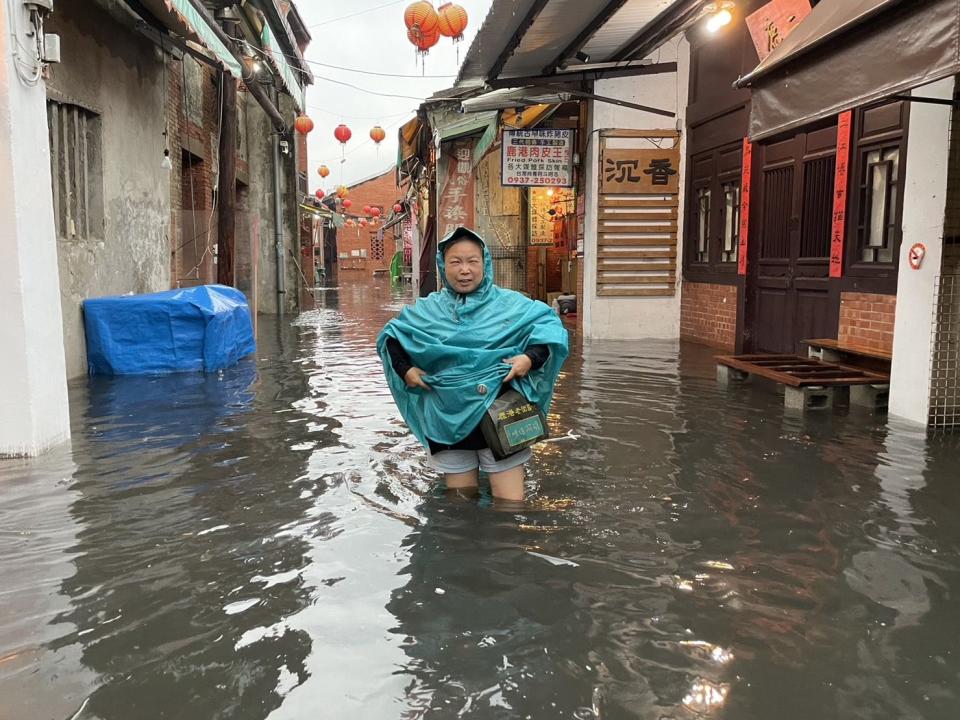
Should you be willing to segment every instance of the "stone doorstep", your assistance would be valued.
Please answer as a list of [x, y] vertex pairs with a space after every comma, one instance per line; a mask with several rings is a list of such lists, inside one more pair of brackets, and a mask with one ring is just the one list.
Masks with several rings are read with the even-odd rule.
[[829, 410], [833, 408], [835, 399], [835, 388], [829, 387], [810, 386], [799, 388], [784, 386], [784, 404], [787, 409], [796, 410], [801, 412], [821, 410]]

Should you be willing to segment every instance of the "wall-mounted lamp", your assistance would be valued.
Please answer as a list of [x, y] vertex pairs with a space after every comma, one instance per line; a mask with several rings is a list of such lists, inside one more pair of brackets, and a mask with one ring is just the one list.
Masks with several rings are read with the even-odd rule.
[[735, 4], [729, 0], [720, 0], [708, 3], [704, 8], [705, 13], [709, 16], [706, 25], [708, 31], [712, 33], [716, 33], [722, 28], [731, 23], [733, 18], [732, 11], [735, 6]]

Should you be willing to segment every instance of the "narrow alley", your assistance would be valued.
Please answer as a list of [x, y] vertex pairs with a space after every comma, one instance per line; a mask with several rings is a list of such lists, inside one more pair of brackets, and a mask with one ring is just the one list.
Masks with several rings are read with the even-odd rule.
[[550, 419], [554, 437], [579, 437], [538, 446], [529, 476], [529, 509], [499, 514], [490, 501], [451, 502], [391, 403], [374, 348], [375, 334], [407, 298], [386, 282], [320, 291], [318, 308], [286, 323], [260, 318], [258, 356], [220, 374], [84, 380], [71, 385], [73, 443], [37, 460], [0, 464], [4, 501], [0, 507], [0, 675], [5, 717], [85, 720], [339, 717], [390, 718], [665, 718], [954, 717], [960, 668], [960, 539], [955, 436], [938, 437], [852, 411], [817, 417], [790, 416], [775, 392], [762, 386], [719, 389], [708, 349], [669, 342], [592, 341], [572, 350]]

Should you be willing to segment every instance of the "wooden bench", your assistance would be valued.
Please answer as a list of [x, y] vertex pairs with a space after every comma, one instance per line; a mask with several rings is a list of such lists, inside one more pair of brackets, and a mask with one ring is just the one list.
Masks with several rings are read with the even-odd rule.
[[753, 355], [716, 356], [718, 381], [723, 385], [747, 380], [752, 376], [764, 377], [785, 387], [785, 406], [800, 411], [829, 408], [834, 406], [838, 389], [849, 395], [850, 404], [865, 406], [875, 410], [886, 408], [889, 380], [889, 369], [885, 372], [834, 362], [829, 362], [817, 357], [805, 357], [794, 355], [757, 354]]

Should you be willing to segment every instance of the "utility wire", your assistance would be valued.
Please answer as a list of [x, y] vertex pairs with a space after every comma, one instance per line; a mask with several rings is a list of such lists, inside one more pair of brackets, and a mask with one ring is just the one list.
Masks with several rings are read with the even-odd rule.
[[343, 16], [329, 19], [313, 25], [308, 26], [308, 29], [312, 29], [330, 24], [355, 17], [389, 7], [400, 4], [405, 0], [394, 0], [380, 5]]
[[326, 81], [335, 84], [351, 88], [358, 91], [377, 96], [382, 97], [406, 99], [415, 100], [422, 103], [426, 96], [413, 96], [396, 94], [384, 93], [379, 92], [360, 87], [349, 83], [322, 76], [314, 75], [317, 79]]
[[[273, 51], [268, 52], [252, 45], [246, 44], [251, 50], [260, 54], [266, 58], [271, 58], [275, 55], [279, 55], [289, 61], [304, 62], [311, 65], [371, 76], [408, 79], [447, 79], [457, 77], [453, 74], [424, 75], [393, 73], [387, 73], [346, 67], [322, 62], [294, 55]], [[290, 64], [291, 71], [305, 76], [307, 72]]]

